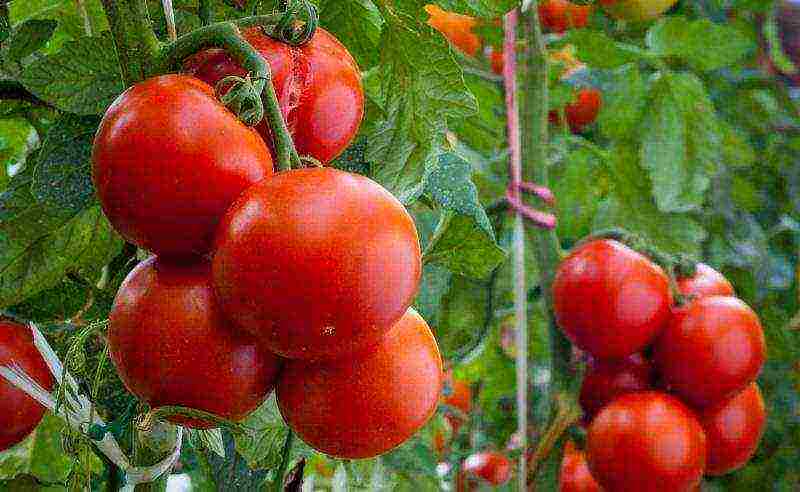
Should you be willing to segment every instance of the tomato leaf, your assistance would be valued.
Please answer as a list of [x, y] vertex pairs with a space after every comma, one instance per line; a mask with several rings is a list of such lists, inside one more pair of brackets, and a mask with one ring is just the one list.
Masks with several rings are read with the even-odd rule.
[[413, 482], [418, 490], [430, 490], [429, 487], [438, 483], [438, 478], [436, 472], [436, 458], [429, 444], [418, 434], [396, 449], [381, 457], [382, 461], [386, 468], [395, 472], [401, 476], [414, 479]]
[[557, 45], [573, 44], [577, 49], [577, 58], [591, 67], [603, 69], [611, 69], [616, 68], [644, 57], [644, 51], [635, 46], [615, 41], [602, 32], [585, 29], [571, 30]]
[[446, 10], [488, 19], [494, 19], [519, 6], [521, 2], [517, 0], [439, 0], [435, 1], [429, 0], [402, 0], [397, 3], [404, 5], [408, 12], [421, 11], [424, 6], [428, 4], [435, 4]]
[[562, 239], [576, 241], [590, 232], [592, 221], [596, 212], [602, 193], [599, 161], [586, 149], [577, 149], [567, 154], [562, 162], [551, 170], [551, 176], [552, 190], [556, 197], [556, 205], [558, 221], [557, 232]]
[[371, 0], [321, 0], [320, 5], [320, 14], [321, 26], [332, 33], [347, 47], [349, 52], [353, 55], [363, 71], [377, 64], [379, 59], [379, 51], [378, 46], [383, 20], [377, 8]]
[[753, 39], [733, 26], [717, 24], [705, 19], [691, 21], [677, 16], [669, 16], [662, 19], [651, 27], [646, 36], [646, 42], [652, 53], [663, 57], [672, 56], [679, 57], [700, 71], [709, 71], [732, 65], [756, 50], [756, 44]]
[[453, 274], [446, 268], [437, 264], [428, 264], [423, 267], [422, 281], [415, 301], [414, 307], [427, 322], [431, 326], [437, 326], [439, 312], [443, 296], [447, 293], [450, 287], [450, 281]]
[[7, 38], [0, 48], [0, 59], [5, 63], [11, 62], [18, 63], [23, 59], [43, 47], [52, 36], [58, 24], [55, 20], [41, 20], [33, 19], [27, 21], [15, 28], [11, 36]]
[[[236, 450], [247, 462], [250, 469], [277, 469], [283, 457], [282, 452], [284, 444], [290, 430], [283, 420], [277, 407], [276, 398], [273, 394], [255, 411], [244, 422], [245, 427], [253, 429], [254, 432], [235, 437]], [[300, 439], [294, 439], [294, 443], [290, 452], [288, 470], [301, 458], [308, 455], [311, 451]]]
[[647, 87], [642, 79], [638, 66], [634, 63], [620, 67], [611, 74], [611, 83], [604, 87], [603, 96], [603, 103], [598, 120], [601, 132], [610, 139], [621, 139], [636, 133], [641, 127], [640, 123], [645, 111], [647, 100]]
[[52, 104], [63, 111], [86, 115], [101, 114], [124, 88], [114, 45], [109, 35], [101, 37], [86, 37], [67, 42], [57, 54], [42, 57], [24, 68], [19, 80], [26, 88], [39, 98]]
[[73, 461], [71, 457], [64, 453], [61, 446], [61, 433], [64, 425], [62, 420], [53, 416], [48, 412], [35, 431], [21, 443], [4, 452], [0, 452], [0, 480], [10, 479], [23, 474], [29, 474], [44, 482], [64, 482], [72, 469]]

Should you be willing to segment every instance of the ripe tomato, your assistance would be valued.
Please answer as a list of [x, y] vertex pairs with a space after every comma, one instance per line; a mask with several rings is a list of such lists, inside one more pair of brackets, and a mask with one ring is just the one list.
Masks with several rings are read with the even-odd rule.
[[[0, 433], [0, 451], [6, 450], [22, 441], [33, 431], [43, 418], [46, 408], [2, 377], [0, 377]], [[16, 364], [44, 389], [53, 390], [54, 380], [44, 360], [33, 343], [33, 338], [30, 328], [24, 325], [6, 320], [0, 320], [0, 365]]]
[[651, 362], [638, 353], [621, 360], [603, 360], [593, 359], [589, 364], [581, 386], [580, 399], [580, 404], [589, 420], [614, 399], [624, 394], [651, 389], [654, 384], [655, 375]]
[[574, 251], [559, 265], [553, 284], [554, 309], [559, 325], [568, 337], [580, 348], [599, 358], [622, 358], [641, 350], [651, 342], [665, 326], [669, 318], [672, 301], [668, 278], [661, 268], [639, 253], [616, 241], [610, 240], [595, 240], [581, 246]]
[[[450, 393], [442, 398], [443, 403], [455, 408], [468, 415], [470, 413], [472, 404], [472, 392], [470, 386], [467, 382], [453, 378], [452, 371], [448, 371], [445, 376], [446, 386], [449, 386]], [[448, 413], [444, 416], [448, 420], [455, 433], [464, 421], [459, 416]]]
[[[242, 419], [259, 405], [273, 388], [279, 368], [279, 358], [259, 347], [251, 336], [239, 332], [226, 321], [213, 295], [209, 264], [175, 265], [152, 257], [140, 264], [130, 273], [120, 288], [111, 311], [108, 339], [112, 359], [122, 380], [131, 392], [154, 407], [167, 406], [183, 406], [208, 412], [234, 421]], [[202, 421], [176, 417], [170, 421], [196, 428], [209, 428], [209, 424]]]
[[290, 360], [278, 379], [277, 398], [281, 414], [293, 430], [310, 446], [328, 455], [352, 459], [369, 458], [385, 453], [408, 439], [428, 421], [435, 411], [442, 385], [442, 362], [436, 342], [428, 325], [413, 309], [409, 309], [376, 346], [343, 359], [321, 362]]
[[659, 17], [677, 3], [677, 0], [598, 0], [605, 11], [611, 16], [617, 19], [622, 20], [640, 22], [653, 20]]
[[722, 274], [704, 263], [698, 263], [694, 277], [680, 278], [677, 281], [679, 290], [681, 294], [688, 296], [702, 297], [715, 295], [732, 296], [735, 294], [733, 286], [730, 283]]
[[567, 0], [545, 0], [539, 4], [539, 13], [542, 25], [546, 29], [552, 32], [558, 33], [562, 33], [569, 29], [576, 28], [581, 28], [586, 26], [592, 9], [592, 5], [581, 5], [575, 4]]
[[560, 470], [559, 481], [559, 492], [601, 492], [603, 491], [591, 475], [584, 451], [577, 448], [573, 441], [568, 441], [565, 446], [563, 459]]
[[[578, 90], [575, 95], [575, 101], [567, 104], [565, 108], [565, 118], [573, 133], [580, 133], [587, 126], [594, 122], [599, 114], [602, 103], [602, 95], [597, 89], [591, 88], [584, 88]], [[559, 114], [555, 111], [549, 112], [549, 120], [556, 125], [560, 123]]]
[[446, 11], [435, 5], [429, 4], [423, 8], [430, 16], [427, 22], [430, 26], [442, 33], [447, 40], [469, 56], [476, 57], [481, 48], [482, 42], [478, 35], [472, 31], [477, 25], [477, 20], [471, 16], [463, 15], [452, 12]]
[[589, 428], [587, 442], [587, 456], [592, 475], [603, 488], [616, 492], [645, 492], [668, 491], [680, 492], [692, 490], [702, 478], [706, 454], [706, 439], [702, 426], [690, 409], [675, 397], [659, 392], [642, 392], [623, 395], [606, 406], [595, 418]]
[[491, 452], [481, 452], [471, 455], [465, 459], [462, 466], [462, 470], [464, 477], [468, 480], [473, 477], [481, 479], [494, 486], [499, 486], [504, 484], [509, 481], [512, 475], [513, 463], [504, 455], [497, 452], [489, 451]]
[[[291, 133], [299, 155], [309, 155], [326, 164], [334, 159], [350, 144], [357, 132], [364, 114], [364, 96], [359, 68], [347, 49], [330, 33], [321, 28], [317, 29], [312, 39], [303, 46], [293, 47], [269, 37], [258, 27], [243, 30], [243, 36], [264, 58], [270, 65], [273, 83], [283, 115]], [[246, 71], [222, 50], [214, 49], [201, 52], [187, 60], [184, 67], [189, 73], [214, 86], [223, 78], [232, 75], [244, 76]], [[256, 128], [264, 139], [271, 144], [271, 132], [265, 118]]]
[[190, 77], [172, 74], [152, 78], [130, 88], [118, 97], [106, 112], [95, 137], [92, 154], [93, 178], [104, 212], [117, 231], [130, 242], [161, 255], [203, 254], [207, 251], [218, 221], [237, 196], [250, 185], [272, 174], [272, 162], [268, 149], [257, 133], [243, 124], [215, 98], [212, 87]]
[[761, 393], [756, 383], [751, 383], [746, 389], [729, 399], [702, 410], [699, 415], [708, 440], [708, 447], [706, 475], [721, 475], [737, 469], [746, 464], [755, 452], [764, 431], [766, 419], [766, 409]]
[[228, 315], [242, 327], [258, 337], [274, 352], [285, 357], [311, 359], [332, 357], [349, 353], [376, 342], [405, 312], [412, 302], [417, 290], [421, 272], [420, 246], [414, 222], [401, 203], [381, 186], [365, 177], [329, 168], [308, 168], [281, 173], [250, 188], [238, 199], [225, 216], [218, 231], [213, 268], [215, 288]]
[[742, 301], [734, 297], [712, 296], [699, 299], [675, 310], [672, 319], [655, 344], [654, 356], [657, 367], [669, 387], [695, 405], [704, 406], [716, 403], [742, 390], [757, 377], [765, 358], [765, 344], [763, 332], [757, 315]]

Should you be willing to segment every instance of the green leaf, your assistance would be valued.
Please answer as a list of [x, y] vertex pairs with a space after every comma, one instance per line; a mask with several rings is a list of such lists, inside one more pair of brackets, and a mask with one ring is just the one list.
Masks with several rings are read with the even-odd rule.
[[378, 92], [370, 95], [384, 111], [367, 136], [369, 140], [367, 159], [375, 164], [374, 178], [406, 204], [417, 198], [423, 189], [423, 179], [427, 172], [438, 164], [437, 156], [444, 137], [446, 118], [466, 117], [477, 112], [477, 102], [466, 88], [461, 70], [454, 58], [446, 41], [440, 36], [435, 36], [432, 29], [420, 23], [419, 18], [394, 16], [386, 22], [381, 40], [381, 63], [376, 70], [379, 84], [369, 84], [367, 90], [377, 85]]
[[27, 89], [40, 98], [67, 112], [86, 115], [101, 114], [124, 89], [114, 45], [109, 35], [101, 37], [86, 37], [73, 41], [67, 42], [57, 54], [45, 56], [25, 67], [20, 77], [20, 81]]
[[33, 19], [25, 22], [16, 28], [9, 38], [5, 41], [0, 49], [0, 58], [4, 63], [11, 62], [19, 63], [24, 58], [30, 55], [44, 46], [53, 34], [58, 24], [55, 20], [37, 20]]
[[601, 132], [610, 139], [622, 139], [634, 134], [641, 128], [640, 124], [646, 107], [647, 99], [647, 88], [636, 64], [628, 64], [614, 71], [612, 75], [612, 82], [603, 93], [603, 103], [598, 120]]
[[[269, 470], [277, 468], [281, 464], [283, 447], [290, 430], [283, 420], [277, 407], [274, 393], [255, 411], [244, 421], [244, 426], [255, 431], [235, 436], [236, 450], [247, 462], [249, 467], [254, 470], [261, 469]], [[296, 438], [290, 453], [289, 469], [296, 460], [309, 453], [309, 448]]]
[[469, 118], [455, 118], [448, 122], [448, 128], [457, 134], [460, 140], [475, 150], [487, 153], [493, 153], [498, 152], [505, 147], [505, 137], [506, 127], [504, 117], [504, 97], [502, 89], [498, 84], [474, 75], [464, 74], [467, 87], [476, 96], [478, 103], [478, 114]]
[[635, 46], [615, 41], [599, 31], [583, 29], [569, 31], [558, 45], [574, 44], [577, 49], [577, 58], [591, 67], [602, 69], [612, 69], [643, 58], [645, 54], [641, 49]]
[[191, 437], [197, 444], [202, 446], [209, 451], [222, 458], [226, 456], [224, 440], [221, 429], [217, 428], [215, 429], [199, 429], [201, 430], [189, 429]]
[[36, 199], [52, 207], [59, 208], [69, 212], [76, 213], [90, 206], [96, 202], [91, 176], [91, 155], [93, 138], [99, 123], [98, 118], [65, 114], [53, 124], [44, 141], [34, 173], [32, 187]]
[[343, 463], [339, 462], [333, 477], [331, 485], [332, 492], [348, 492], [348, 475]]
[[9, 172], [16, 172], [24, 165], [30, 152], [39, 145], [39, 137], [36, 131], [27, 120], [20, 118], [15, 118], [11, 119], [0, 119], [0, 190], [4, 186], [8, 179]]
[[415, 300], [414, 307], [425, 320], [432, 326], [438, 326], [438, 316], [443, 296], [447, 293], [450, 287], [450, 280], [453, 274], [446, 268], [437, 264], [426, 264], [423, 268], [422, 279], [417, 296]]
[[64, 453], [61, 447], [61, 432], [64, 426], [62, 421], [48, 412], [34, 432], [22, 442], [6, 451], [0, 453], [0, 479], [10, 479], [22, 474], [26, 474], [34, 476], [39, 480], [50, 483], [65, 481], [73, 466], [73, 459]]
[[732, 65], [756, 50], [756, 45], [751, 37], [730, 25], [715, 24], [706, 19], [690, 21], [679, 16], [669, 16], [661, 19], [649, 29], [646, 38], [647, 45], [654, 54], [664, 57], [669, 56], [679, 57], [696, 69], [702, 71], [709, 71]]
[[481, 337], [488, 335], [483, 330], [491, 320], [487, 318], [490, 299], [488, 286], [486, 282], [478, 282], [467, 277], [454, 275], [451, 280], [449, 290], [442, 299], [437, 323], [432, 326], [444, 358], [449, 359], [465, 356], [479, 346], [485, 340]]
[[712, 176], [716, 170], [720, 159], [720, 132], [714, 107], [701, 81], [693, 75], [672, 73], [663, 77], [652, 89], [652, 101], [644, 124], [642, 140], [642, 165], [647, 170], [652, 181], [654, 195], [658, 208], [664, 212], [680, 212], [698, 209], [702, 204]]
[[321, 26], [329, 31], [347, 47], [349, 52], [353, 55], [363, 71], [377, 64], [379, 57], [379, 42], [383, 20], [377, 8], [371, 0], [321, 0], [320, 5], [320, 14]]
[[561, 239], [576, 241], [589, 233], [601, 198], [602, 189], [600, 175], [601, 167], [596, 157], [586, 149], [578, 149], [568, 153], [562, 163], [551, 170], [551, 188], [556, 198], [556, 205], [558, 221], [557, 231]]
[[402, 445], [381, 458], [386, 468], [406, 478], [414, 478], [414, 483], [425, 488], [421, 490], [429, 490], [428, 486], [437, 484], [436, 463], [436, 458], [429, 444], [417, 434]]
[[397, 3], [405, 7], [407, 12], [413, 15], [415, 7], [417, 12], [421, 11], [423, 6], [430, 4], [435, 4], [446, 10], [483, 18], [488, 19], [494, 19], [519, 6], [521, 2], [517, 0], [409, 0], [402, 0]]

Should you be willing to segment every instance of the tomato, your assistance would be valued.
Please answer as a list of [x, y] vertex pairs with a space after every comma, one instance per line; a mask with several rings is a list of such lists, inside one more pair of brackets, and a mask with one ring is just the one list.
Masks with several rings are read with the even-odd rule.
[[731, 398], [701, 410], [700, 418], [708, 439], [707, 469], [706, 475], [721, 475], [736, 470], [748, 462], [755, 452], [765, 429], [766, 415], [764, 400], [756, 383], [751, 383], [746, 389]]
[[560, 263], [553, 284], [554, 309], [559, 325], [568, 337], [580, 348], [599, 358], [622, 358], [641, 350], [651, 342], [665, 326], [669, 318], [672, 301], [668, 278], [661, 268], [639, 253], [616, 241], [610, 240], [594, 240], [579, 247]]
[[679, 290], [681, 294], [688, 296], [702, 297], [715, 295], [732, 296], [735, 294], [733, 286], [730, 283], [722, 274], [704, 263], [698, 263], [694, 277], [680, 278], [677, 281]]
[[117, 231], [127, 240], [160, 255], [184, 256], [193, 253], [201, 254], [207, 251], [217, 223], [235, 198], [250, 185], [272, 174], [272, 162], [268, 149], [257, 133], [240, 122], [237, 117], [218, 102], [211, 87], [193, 78], [180, 75], [165, 75], [149, 79], [128, 89], [115, 100], [105, 114], [95, 137], [92, 154], [93, 178], [104, 212]]
[[702, 478], [706, 454], [706, 437], [700, 423], [691, 410], [675, 397], [659, 392], [642, 392], [623, 395], [610, 403], [595, 418], [588, 429], [587, 456], [592, 475], [603, 488], [615, 492], [654, 492], [667, 490], [677, 492], [692, 490]]
[[677, 3], [677, 0], [600, 0], [599, 2], [605, 11], [613, 17], [622, 20], [639, 22], [653, 20], [659, 17]]
[[406, 311], [416, 294], [421, 274], [420, 246], [414, 222], [401, 203], [381, 186], [365, 177], [329, 168], [308, 168], [280, 173], [248, 189], [229, 210], [219, 227], [213, 266], [215, 288], [227, 313], [240, 326], [258, 337], [274, 352], [284, 357], [312, 359], [340, 356], [377, 342]]
[[589, 18], [592, 9], [592, 5], [581, 5], [575, 4], [567, 0], [545, 0], [539, 4], [539, 14], [542, 26], [549, 31], [557, 33], [562, 33], [569, 29], [576, 28], [584, 28], [588, 23]]
[[559, 479], [559, 492], [601, 492], [603, 491], [591, 475], [584, 451], [577, 448], [572, 441], [568, 441], [565, 446], [563, 459], [561, 465]]
[[[575, 101], [567, 104], [564, 111], [566, 120], [570, 128], [573, 133], [580, 133], [587, 126], [594, 122], [599, 114], [602, 103], [602, 95], [597, 89], [591, 88], [581, 88], [575, 94]], [[551, 111], [549, 114], [549, 121], [554, 124], [560, 124], [560, 118], [557, 111]]]
[[311, 447], [334, 457], [356, 459], [373, 457], [385, 453], [407, 440], [428, 421], [435, 412], [442, 386], [442, 362], [436, 342], [428, 325], [413, 309], [409, 309], [376, 346], [345, 358], [332, 361], [316, 362], [293, 360], [288, 362], [278, 381], [277, 398], [281, 413], [291, 428]]
[[476, 453], [471, 455], [464, 460], [462, 467], [462, 471], [466, 479], [473, 477], [481, 479], [494, 486], [499, 486], [505, 484], [511, 479], [513, 468], [513, 463], [504, 455], [497, 452], [490, 451]]
[[427, 22], [430, 26], [442, 33], [447, 40], [468, 55], [473, 57], [477, 56], [482, 46], [482, 42], [478, 35], [472, 31], [478, 25], [477, 20], [473, 17], [452, 12], [446, 11], [435, 5], [429, 4], [423, 8], [430, 16]]
[[[357, 132], [364, 114], [364, 96], [359, 68], [347, 49], [330, 33], [318, 27], [313, 37], [308, 43], [296, 48], [269, 37], [258, 26], [242, 30], [243, 36], [264, 58], [270, 65], [273, 83], [283, 115], [291, 133], [299, 155], [309, 155], [324, 163], [330, 162], [349, 146]], [[221, 49], [212, 49], [197, 54], [187, 60], [184, 66], [187, 72], [214, 86], [225, 77], [232, 75], [244, 76], [246, 71]], [[268, 123], [265, 118], [256, 128], [270, 145], [272, 140]]]
[[676, 310], [669, 324], [655, 344], [654, 359], [663, 378], [670, 388], [695, 405], [704, 406], [718, 402], [742, 390], [756, 378], [764, 362], [765, 356], [765, 340], [758, 316], [742, 301], [734, 297], [712, 296], [698, 299]]
[[[46, 408], [0, 375], [0, 436], [0, 451], [4, 451], [24, 440], [36, 427], [42, 419]], [[48, 367], [33, 342], [33, 338], [30, 327], [7, 320], [0, 320], [0, 365], [16, 364], [44, 389], [51, 391], [54, 385], [54, 380]]]
[[[242, 419], [262, 403], [274, 386], [279, 368], [279, 358], [260, 348], [252, 337], [238, 332], [225, 318], [213, 295], [208, 264], [175, 265], [152, 257], [138, 265], [128, 276], [117, 293], [109, 319], [108, 341], [112, 359], [125, 386], [135, 395], [154, 407], [167, 406], [181, 406], [201, 410], [235, 421]], [[172, 422], [196, 428], [209, 428], [210, 423], [174, 416]]]
[[490, 49], [489, 54], [490, 62], [492, 70], [495, 74], [502, 75], [504, 67], [504, 52], [501, 50]]
[[[472, 404], [472, 393], [470, 385], [467, 382], [453, 378], [452, 371], [448, 371], [445, 376], [445, 384], [449, 389], [449, 393], [442, 398], [442, 402], [462, 412], [467, 415], [470, 413]], [[462, 417], [449, 413], [444, 415], [455, 432], [457, 432], [463, 421]]]
[[615, 398], [627, 393], [647, 390], [653, 388], [655, 376], [651, 362], [640, 354], [634, 354], [624, 359], [618, 360], [603, 360], [593, 359], [589, 364], [581, 386], [580, 397], [580, 403], [588, 419], [590, 419]]

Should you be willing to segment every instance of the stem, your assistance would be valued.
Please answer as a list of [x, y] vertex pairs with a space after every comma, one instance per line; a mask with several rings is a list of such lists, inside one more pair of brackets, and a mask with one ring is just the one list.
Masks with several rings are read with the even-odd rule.
[[175, 16], [172, 0], [162, 0], [162, 5], [165, 18], [168, 35], [169, 39], [174, 42], [177, 38], [177, 31], [176, 27]]
[[277, 472], [274, 485], [275, 492], [281, 492], [283, 488], [284, 477], [287, 471], [289, 462], [291, 448], [294, 440], [294, 431], [289, 430], [282, 449], [281, 451], [282, 455], [281, 462]]
[[570, 400], [565, 394], [560, 394], [557, 399], [557, 414], [548, 428], [540, 440], [535, 451], [530, 457], [530, 468], [528, 478], [528, 484], [532, 487], [541, 464], [550, 454], [557, 444], [561, 437], [571, 426], [577, 422], [581, 415], [581, 411], [575, 402]]
[[252, 74], [256, 89], [265, 104], [266, 117], [273, 135], [278, 160], [277, 167], [282, 171], [301, 166], [301, 162], [293, 143], [291, 135], [283, 117], [272, 81], [272, 75], [268, 63], [241, 35], [238, 27], [263, 26], [276, 21], [276, 16], [256, 16], [242, 19], [236, 23], [224, 22], [204, 27], [180, 37], [176, 41], [165, 46], [161, 54], [160, 62], [161, 70], [165, 72], [178, 65], [186, 58], [199, 51], [213, 47], [223, 48], [239, 65]]
[[145, 0], [101, 0], [105, 12], [112, 32], [124, 82], [127, 87], [143, 80], [156, 73], [159, 51], [159, 43], [152, 29]]
[[93, 32], [90, 15], [89, 17], [84, 1], [85, 0], [75, 0], [77, 9], [82, 20], [84, 24], [84, 31], [87, 36], [92, 36]]
[[[527, 299], [525, 253], [525, 231], [523, 214], [517, 211], [514, 218], [513, 244], [515, 321], [516, 327], [516, 378], [517, 430], [520, 440], [521, 450], [527, 447], [528, 410], [527, 395], [528, 384], [527, 349], [528, 345], [527, 322]], [[507, 118], [507, 126], [510, 155], [511, 193], [516, 200], [521, 200], [521, 191], [519, 185], [522, 181], [522, 168], [520, 150], [520, 127], [517, 101], [516, 66], [516, 30], [518, 15], [516, 8], [504, 16], [504, 68], [503, 72]], [[517, 478], [519, 490], [524, 490], [527, 475], [526, 470], [527, 463], [523, 452], [519, 457]]]

